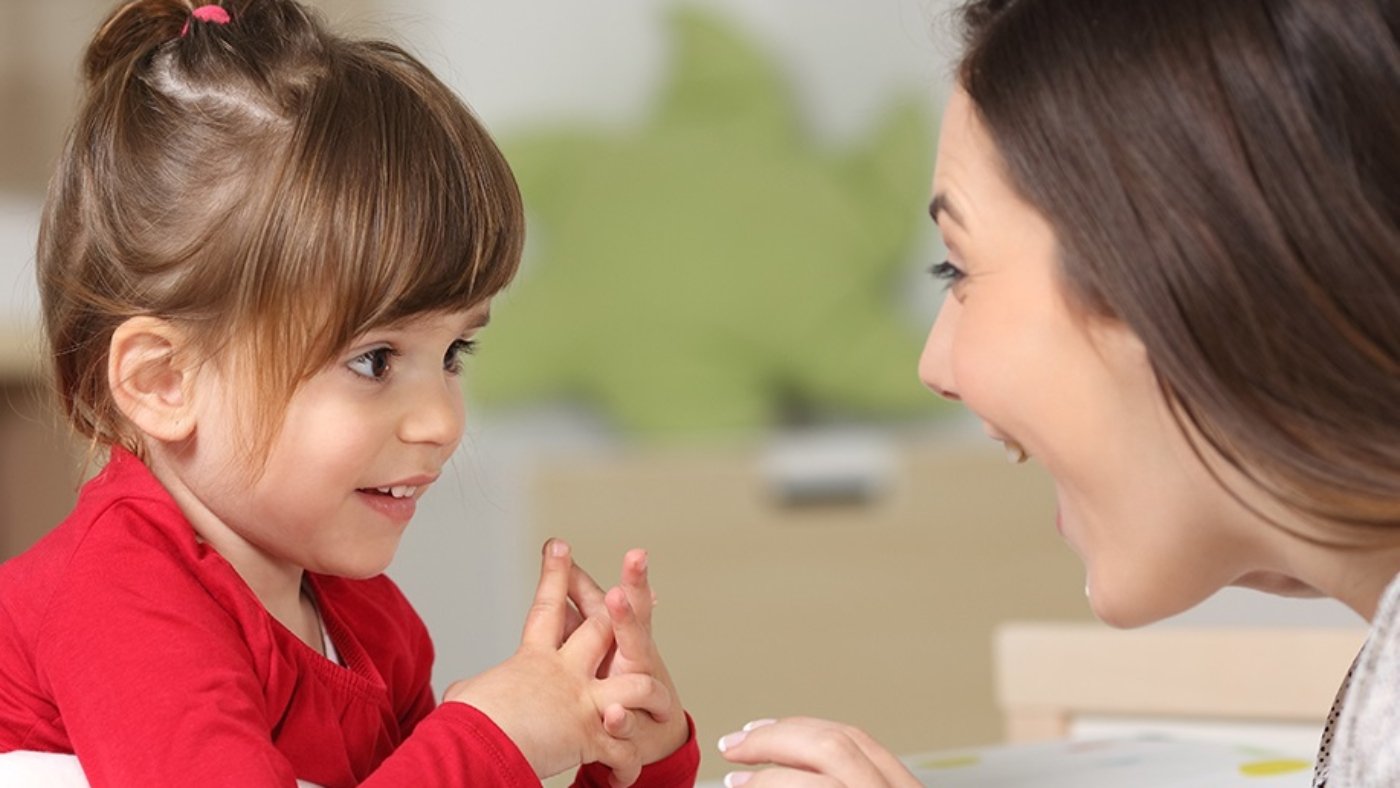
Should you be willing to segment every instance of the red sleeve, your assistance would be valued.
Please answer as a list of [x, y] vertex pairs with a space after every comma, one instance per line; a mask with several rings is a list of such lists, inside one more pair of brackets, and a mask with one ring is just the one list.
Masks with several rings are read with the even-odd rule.
[[[689, 733], [686, 743], [664, 759], [645, 766], [638, 780], [631, 788], [675, 788], [679, 786], [694, 786], [699, 766], [700, 756], [693, 719], [687, 714]], [[610, 788], [609, 777], [610, 769], [600, 764], [594, 763], [581, 766], [572, 788]]]
[[520, 786], [538, 788], [540, 781], [524, 756], [509, 738], [482, 712], [464, 703], [445, 702], [421, 721], [410, 736], [361, 784], [361, 788], [401, 788], [405, 786]]
[[[225, 611], [174, 556], [132, 539], [108, 538], [95, 527], [73, 556], [49, 606], [36, 648], [37, 673], [62, 713], [62, 723], [92, 787], [149, 785], [292, 786], [297, 778], [289, 763], [272, 743], [265, 696], [254, 666], [254, 655]], [[148, 528], [142, 517], [117, 510], [104, 516], [117, 518], [112, 530]]]
[[[214, 788], [292, 788], [298, 776], [271, 736], [279, 721], [267, 694], [289, 683], [284, 677], [267, 686], [261, 677], [276, 671], [271, 642], [257, 643], [261, 614], [236, 619], [222, 596], [229, 590], [206, 588], [173, 553], [129, 536], [149, 525], [142, 516], [115, 508], [103, 516], [117, 518], [92, 531], [74, 555], [48, 607], [35, 656], [40, 679], [62, 712], [62, 723], [91, 787], [196, 785]], [[473, 707], [453, 703], [419, 714], [426, 701], [416, 693], [400, 716], [415, 723], [414, 731], [360, 784], [377, 788], [483, 785], [510, 787], [540, 785], [527, 761], [498, 727]]]

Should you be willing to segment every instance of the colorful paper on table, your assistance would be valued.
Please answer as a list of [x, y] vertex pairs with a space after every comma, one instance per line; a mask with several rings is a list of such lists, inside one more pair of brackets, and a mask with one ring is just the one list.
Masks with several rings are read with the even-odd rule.
[[1292, 755], [1219, 743], [1145, 738], [1105, 740], [1062, 741], [932, 753], [905, 759], [925, 786], [940, 788], [1007, 788], [1014, 787], [1056, 788], [1123, 787], [1154, 788], [1310, 788], [1313, 762]]

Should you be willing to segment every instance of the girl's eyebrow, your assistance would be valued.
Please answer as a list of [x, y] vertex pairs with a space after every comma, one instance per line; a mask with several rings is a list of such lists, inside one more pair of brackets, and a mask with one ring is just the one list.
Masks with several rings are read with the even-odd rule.
[[966, 230], [966, 226], [962, 219], [961, 214], [949, 199], [946, 193], [940, 192], [934, 196], [929, 205], [929, 215], [937, 224], [940, 213], [944, 213], [955, 223]]

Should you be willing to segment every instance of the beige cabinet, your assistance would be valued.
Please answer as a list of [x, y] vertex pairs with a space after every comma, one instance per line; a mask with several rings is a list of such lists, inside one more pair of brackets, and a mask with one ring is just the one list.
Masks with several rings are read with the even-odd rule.
[[994, 699], [992, 649], [996, 625], [1010, 619], [1089, 620], [1081, 566], [1055, 532], [1053, 494], [1047, 477], [1033, 465], [1009, 466], [995, 449], [914, 446], [898, 449], [884, 493], [867, 501], [787, 506], [765, 474], [760, 451], [637, 453], [559, 459], [543, 467], [532, 490], [534, 539], [563, 536], [573, 544], [579, 561], [609, 582], [616, 581], [618, 559], [629, 546], [648, 547], [658, 599], [656, 633], [687, 707], [697, 721], [705, 764], [701, 775], [712, 779], [726, 770], [713, 741], [753, 718], [798, 714], [826, 716], [861, 725], [899, 753], [1000, 741], [1004, 727]]

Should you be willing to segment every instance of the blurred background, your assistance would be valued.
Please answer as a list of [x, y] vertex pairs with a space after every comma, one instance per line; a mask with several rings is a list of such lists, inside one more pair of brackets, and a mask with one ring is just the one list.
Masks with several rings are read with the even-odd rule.
[[[426, 499], [390, 572], [418, 606], [437, 640], [437, 688], [496, 663], [513, 651], [544, 538], [564, 536], [601, 582], [614, 583], [624, 549], [647, 546], [659, 597], [657, 635], [700, 731], [708, 777], [724, 771], [708, 743], [752, 718], [800, 713], [835, 717], [863, 726], [899, 752], [979, 744], [1002, 736], [990, 676], [991, 632], [1008, 619], [1088, 620], [1079, 564], [1054, 534], [1051, 485], [1035, 466], [1009, 466], [974, 421], [920, 388], [914, 364], [942, 291], [922, 272], [942, 254], [925, 210], [940, 108], [947, 93], [954, 37], [948, 0], [592, 0], [320, 0], [312, 3], [342, 32], [393, 38], [421, 57], [475, 108], [516, 168], [530, 219], [522, 276], [495, 304], [495, 318], [467, 372], [468, 435], [449, 472]], [[0, 558], [20, 552], [66, 514], [79, 481], [76, 449], [43, 406], [32, 250], [45, 184], [77, 102], [77, 64], [83, 46], [112, 4], [82, 0], [2, 0], [0, 15]], [[1244, 591], [1228, 592], [1174, 622], [1352, 625], [1355, 617], [1333, 602], [1285, 603]]]

